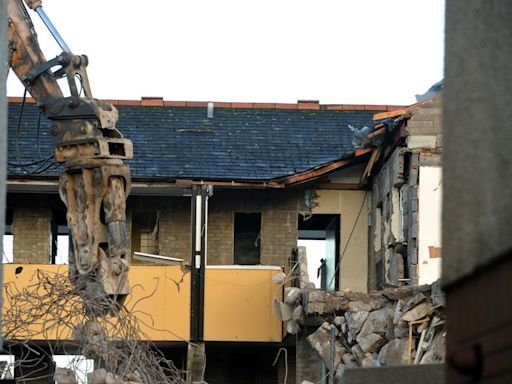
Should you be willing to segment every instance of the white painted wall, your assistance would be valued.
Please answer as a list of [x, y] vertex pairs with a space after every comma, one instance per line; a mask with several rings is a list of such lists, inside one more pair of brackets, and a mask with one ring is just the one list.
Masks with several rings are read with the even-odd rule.
[[418, 268], [419, 284], [429, 284], [441, 277], [441, 258], [432, 258], [430, 255], [429, 247], [441, 247], [441, 238], [442, 186], [442, 171], [441, 167], [433, 167], [421, 166], [419, 174], [419, 189], [418, 193], [419, 207], [419, 211], [418, 224], [419, 228], [418, 239]]

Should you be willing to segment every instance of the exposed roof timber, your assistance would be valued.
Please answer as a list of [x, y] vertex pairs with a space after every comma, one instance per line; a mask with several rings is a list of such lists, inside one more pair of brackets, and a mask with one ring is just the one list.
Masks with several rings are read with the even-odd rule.
[[428, 99], [413, 104], [409, 106], [390, 111], [378, 113], [373, 116], [374, 121], [375, 120], [381, 120], [395, 117], [400, 116], [405, 114], [409, 111], [417, 108], [424, 104], [429, 102], [435, 99], [440, 97], [440, 95], [436, 95]]
[[276, 181], [276, 183], [281, 183], [285, 185], [283, 186], [288, 186], [312, 180], [322, 176], [330, 172], [348, 165], [359, 159], [357, 159], [373, 151], [373, 148], [366, 148], [364, 149], [357, 149], [355, 152], [353, 157], [346, 159], [335, 161], [325, 165], [315, 168], [311, 170]]
[[371, 174], [372, 171], [375, 164], [379, 158], [382, 151], [380, 145], [378, 148], [374, 149], [370, 158], [362, 175], [359, 183], [359, 187], [363, 187]]

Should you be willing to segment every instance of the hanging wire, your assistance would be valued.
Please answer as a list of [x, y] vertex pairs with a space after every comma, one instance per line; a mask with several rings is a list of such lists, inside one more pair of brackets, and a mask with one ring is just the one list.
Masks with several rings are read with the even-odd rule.
[[24, 91], [22, 103], [20, 113], [18, 118], [18, 122], [16, 132], [15, 147], [16, 155], [16, 159], [19, 164], [20, 162], [19, 145], [19, 141], [21, 126], [26, 99], [27, 92], [26, 88]]
[[344, 248], [340, 257], [338, 261], [333, 275], [328, 285], [329, 286], [331, 286], [339, 270], [341, 262], [347, 250], [358, 222], [366, 201], [368, 192], [366, 190], [357, 216], [355, 220], [348, 238]]

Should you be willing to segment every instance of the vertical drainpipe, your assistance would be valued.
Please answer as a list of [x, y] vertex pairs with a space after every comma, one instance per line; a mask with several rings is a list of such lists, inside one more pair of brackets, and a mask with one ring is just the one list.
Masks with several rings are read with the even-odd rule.
[[190, 336], [193, 341], [203, 341], [204, 319], [204, 300], [205, 278], [206, 254], [207, 223], [208, 199], [211, 194], [211, 186], [194, 186], [192, 191], [191, 212], [191, 302], [190, 325]]
[[[6, 179], [6, 170], [7, 158], [6, 154], [7, 146], [7, 103], [6, 86], [7, 76], [9, 68], [8, 57], [7, 27], [8, 25], [6, 0], [0, 0], [0, 34], [3, 38], [0, 41], [0, 62], [1, 66], [0, 70], [1, 74], [0, 85], [0, 233], [3, 239], [5, 220]], [[3, 290], [3, 263], [0, 263], [0, 302], [3, 308], [3, 300], [2, 296]], [[0, 309], [0, 349], [3, 349], [2, 331], [2, 318]], [[0, 254], [3, 259], [3, 241], [0, 241]]]

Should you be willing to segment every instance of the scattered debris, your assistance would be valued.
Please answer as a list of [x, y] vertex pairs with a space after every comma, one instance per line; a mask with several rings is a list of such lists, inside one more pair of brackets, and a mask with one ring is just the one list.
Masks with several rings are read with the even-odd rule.
[[283, 311], [292, 319], [287, 325], [288, 333], [295, 334], [299, 332], [307, 317], [320, 317], [325, 320], [318, 329], [307, 337], [308, 341], [321, 357], [327, 367], [333, 367], [338, 378], [346, 367], [373, 367], [412, 364], [438, 363], [444, 361], [445, 356], [444, 347], [445, 334], [444, 321], [444, 298], [437, 282], [430, 286], [406, 286], [367, 293], [353, 292], [349, 290], [338, 292], [330, 292], [305, 288], [300, 289], [296, 288], [287, 289], [284, 303], [277, 300], [276, 307]]

